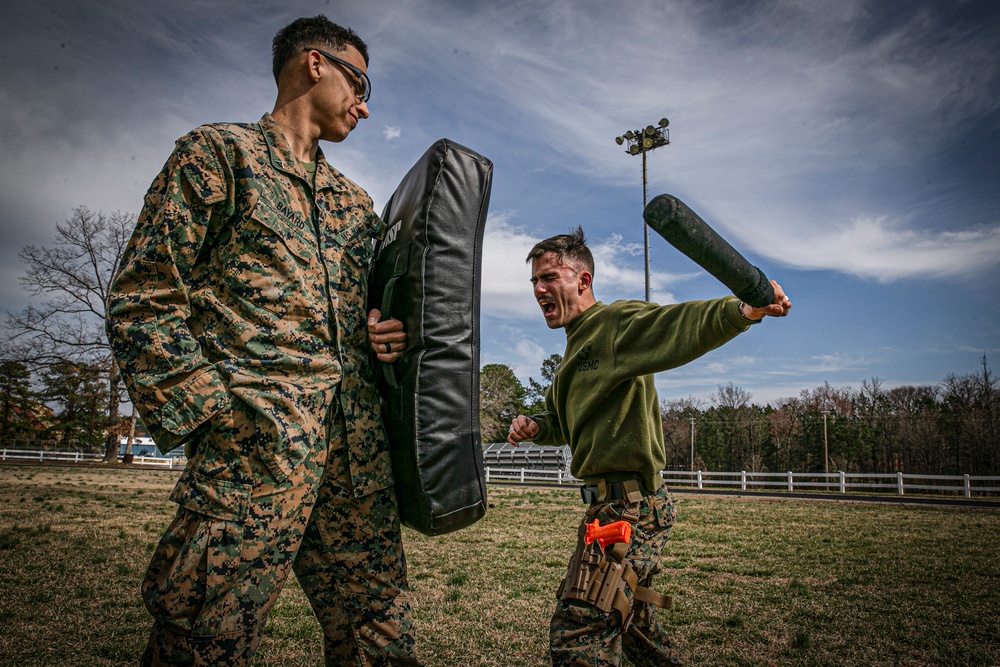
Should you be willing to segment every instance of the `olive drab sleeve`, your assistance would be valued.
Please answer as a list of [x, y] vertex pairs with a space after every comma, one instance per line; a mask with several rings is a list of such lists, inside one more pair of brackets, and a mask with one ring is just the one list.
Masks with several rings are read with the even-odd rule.
[[[692, 301], [664, 306], [651, 305], [644, 302], [635, 302], [619, 307], [612, 347], [613, 358], [620, 377], [633, 377], [669, 370], [686, 364], [714, 349], [748, 329], [755, 322], [745, 319], [739, 312], [739, 300], [733, 296], [707, 301]], [[649, 351], [638, 355], [637, 350]]]
[[554, 394], [552, 386], [548, 386], [543, 398], [545, 410], [541, 412], [531, 416], [538, 427], [538, 431], [532, 440], [534, 444], [546, 446], [560, 446], [570, 444], [564, 436], [559, 426], [558, 414], [556, 413], [557, 407], [554, 401]]
[[206, 357], [187, 323], [191, 313], [188, 280], [212, 226], [228, 217], [226, 184], [215, 148], [199, 129], [179, 140], [175, 150], [148, 191], [136, 227], [121, 262], [122, 267], [112, 285], [108, 308], [107, 331], [114, 356], [119, 364], [131, 396], [149, 431], [164, 452], [182, 443], [185, 437], [229, 402], [229, 396], [219, 372]]

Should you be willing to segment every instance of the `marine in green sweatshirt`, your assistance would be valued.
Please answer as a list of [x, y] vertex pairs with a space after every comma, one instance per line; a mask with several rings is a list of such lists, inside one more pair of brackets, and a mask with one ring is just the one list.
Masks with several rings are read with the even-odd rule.
[[[571, 558], [550, 624], [550, 655], [553, 666], [588, 665], [607, 667], [618, 665], [623, 651], [635, 665], [677, 665], [668, 636], [652, 609], [669, 605], [666, 598], [652, 590], [652, 580], [659, 569], [674, 520], [674, 508], [660, 473], [666, 461], [654, 373], [682, 366], [728, 341], [767, 315], [786, 316], [792, 304], [773, 280], [775, 302], [755, 309], [731, 297], [666, 306], [636, 301], [621, 301], [606, 305], [595, 300], [593, 289], [594, 261], [580, 228], [572, 234], [553, 237], [537, 244], [529, 255], [534, 295], [549, 328], [565, 328], [567, 339], [563, 360], [545, 397], [545, 411], [531, 417], [520, 415], [511, 422], [508, 442], [515, 445], [528, 439], [543, 445], [569, 444], [573, 457], [571, 473], [584, 480], [584, 498], [590, 505], [580, 525], [577, 549]], [[592, 521], [604, 525], [622, 520], [633, 526], [626, 548], [595, 551], [584, 538]]]

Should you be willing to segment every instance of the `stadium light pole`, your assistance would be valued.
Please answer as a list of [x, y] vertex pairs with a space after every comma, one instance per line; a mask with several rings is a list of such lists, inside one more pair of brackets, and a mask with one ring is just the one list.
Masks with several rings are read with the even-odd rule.
[[695, 418], [691, 417], [689, 418], [690, 426], [690, 453], [691, 457], [690, 464], [690, 470], [694, 473], [695, 459]]
[[827, 418], [830, 411], [827, 409], [822, 410], [823, 420], [824, 457], [824, 472], [825, 474], [824, 481], [828, 483], [829, 464], [828, 445]]
[[[626, 152], [631, 155], [642, 155], [643, 211], [648, 203], [647, 176], [647, 153], [670, 143], [668, 126], [669, 122], [667, 118], [662, 118], [656, 126], [651, 125], [637, 130], [631, 130], [620, 136], [616, 137], [615, 141], [619, 145], [627, 144]], [[645, 300], [650, 302], [650, 266], [649, 243], [649, 228], [643, 219], [643, 233], [645, 272]]]

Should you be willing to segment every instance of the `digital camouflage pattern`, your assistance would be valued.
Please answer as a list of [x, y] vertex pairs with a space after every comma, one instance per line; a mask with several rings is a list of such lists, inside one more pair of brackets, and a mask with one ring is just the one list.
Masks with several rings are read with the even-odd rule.
[[258, 123], [205, 125], [181, 139], [150, 189], [112, 289], [107, 326], [110, 343], [137, 410], [162, 451], [184, 444], [190, 460], [170, 497], [180, 508], [154, 554], [143, 588], [143, 598], [155, 621], [143, 664], [246, 665], [251, 660], [267, 615], [292, 567], [296, 571], [324, 629], [328, 665], [416, 664], [396, 501], [367, 338], [367, 273], [374, 243], [385, 231], [368, 195], [317, 155], [315, 186], [269, 114]]
[[[633, 603], [634, 617], [624, 633], [622, 619], [617, 612], [606, 613], [584, 602], [558, 601], [550, 625], [550, 652], [554, 667], [618, 667], [623, 652], [636, 667], [663, 667], [682, 664], [678, 659], [672, 657], [670, 641], [650, 605], [640, 602]], [[653, 587], [652, 578], [660, 571], [664, 552], [675, 518], [675, 508], [664, 484], [654, 493], [646, 496], [637, 504], [638, 520], [633, 526], [632, 538], [624, 562], [630, 564], [638, 577], [638, 586]], [[603, 525], [621, 520], [623, 512], [628, 508], [626, 500], [594, 504], [584, 515], [583, 523], [588, 524], [596, 519]], [[625, 594], [632, 600], [632, 591], [627, 589]]]

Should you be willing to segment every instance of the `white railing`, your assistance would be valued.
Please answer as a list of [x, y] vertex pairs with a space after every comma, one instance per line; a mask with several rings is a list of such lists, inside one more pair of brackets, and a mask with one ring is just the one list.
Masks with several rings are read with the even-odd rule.
[[[955, 476], [906, 474], [901, 472], [885, 474], [863, 473], [802, 473], [788, 472], [766, 473], [749, 472], [663, 471], [664, 478], [669, 486], [677, 488], [692, 487], [702, 490], [710, 488], [739, 490], [743, 491], [770, 489], [789, 491], [822, 491], [844, 494], [854, 491], [894, 492], [898, 496], [936, 492], [959, 494], [969, 499], [974, 495], [1000, 495], [1000, 476]], [[524, 483], [568, 484], [573, 485], [582, 483], [566, 471], [497, 467], [486, 467], [486, 482], [497, 481]]]
[[[665, 480], [670, 487], [692, 487], [702, 490], [714, 488], [733, 490], [778, 489], [786, 491], [822, 491], [846, 494], [852, 491], [890, 491], [899, 496], [932, 492], [960, 494], [967, 498], [977, 495], [1000, 495], [1000, 476], [957, 476], [906, 474], [901, 472], [884, 474], [835, 472], [831, 473], [755, 472], [662, 471]], [[578, 485], [582, 482], [565, 470], [498, 467], [485, 467], [486, 482], [513, 482], [523, 484], [533, 483]], [[0, 449], [0, 462], [19, 461], [77, 463], [103, 461], [103, 454], [67, 451], [11, 449]], [[136, 465], [171, 469], [183, 467], [187, 461], [181, 457], [170, 458], [143, 456], [134, 456], [132, 464]]]
[[957, 476], [906, 474], [901, 472], [884, 474], [868, 473], [795, 473], [790, 471], [777, 473], [749, 472], [664, 471], [665, 481], [672, 486], [694, 486], [698, 489], [709, 487], [745, 490], [768, 488], [790, 491], [801, 490], [821, 490], [843, 494], [860, 490], [893, 491], [898, 495], [933, 492], [959, 493], [970, 499], [973, 494], [1000, 494], [1000, 476], [977, 476], [963, 475]]
[[[68, 451], [48, 450], [5, 449], [0, 449], [0, 462], [13, 461], [23, 461], [61, 463], [101, 462], [104, 458], [103, 454]], [[186, 461], [182, 458], [171, 458], [144, 456], [134, 456], [132, 463], [136, 465], [171, 468], [183, 467]]]
[[569, 472], [563, 470], [492, 467], [485, 467], [486, 483], [499, 481], [514, 482], [522, 484], [535, 482], [549, 484], [564, 484], [579, 485], [581, 481], [572, 476]]
[[0, 461], [11, 461], [22, 460], [44, 462], [72, 462], [99, 461], [103, 459], [103, 455], [96, 453], [87, 453], [75, 451], [41, 450], [9, 449], [0, 449]]
[[169, 458], [165, 457], [139, 456], [134, 456], [132, 463], [134, 465], [138, 465], [156, 467], [165, 467], [170, 469], [177, 468], [183, 468], [186, 463], [186, 459], [182, 457], [173, 457]]

